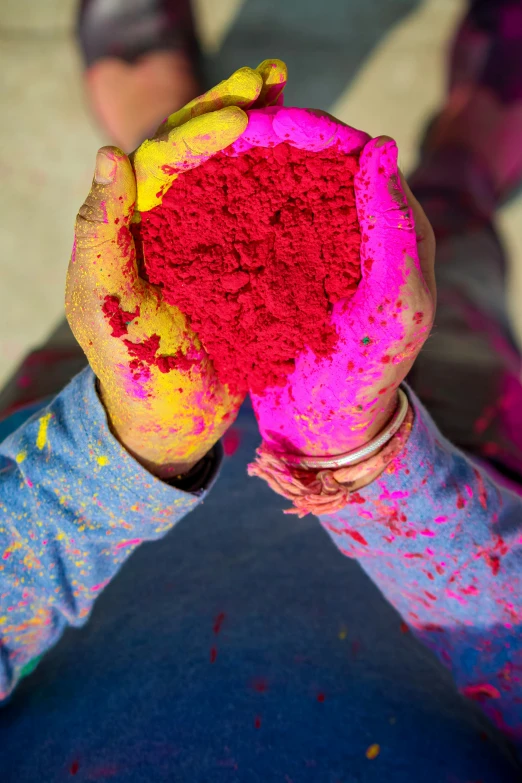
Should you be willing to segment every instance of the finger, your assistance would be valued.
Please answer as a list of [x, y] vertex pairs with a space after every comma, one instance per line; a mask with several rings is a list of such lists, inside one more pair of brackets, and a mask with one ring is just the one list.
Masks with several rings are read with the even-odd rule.
[[411, 259], [420, 275], [414, 216], [402, 184], [398, 167], [398, 150], [395, 142], [387, 136], [371, 140], [364, 148], [360, 156], [359, 169], [355, 176], [355, 188], [358, 217], [361, 231], [361, 270], [363, 279], [371, 280], [371, 286], [378, 286], [379, 290], [393, 289], [398, 291], [405, 280], [407, 259]]
[[318, 110], [294, 108], [282, 108], [273, 119], [273, 128], [281, 140], [299, 148], [314, 151], [318, 151], [336, 144], [345, 154], [350, 154], [361, 148], [370, 138], [367, 134], [343, 123], [328, 113]]
[[[319, 151], [335, 144], [339, 146], [340, 150], [348, 154], [352, 153], [361, 148], [370, 138], [367, 134], [344, 124], [328, 113], [317, 110], [296, 108], [275, 107], [271, 109], [266, 109], [265, 113], [270, 113], [272, 128], [268, 134], [268, 128], [257, 143], [261, 146], [270, 146], [274, 143], [286, 142], [296, 147], [311, 151]], [[249, 126], [242, 138], [251, 143], [251, 138], [259, 135], [259, 128], [254, 121], [261, 112], [251, 112], [249, 116]]]
[[108, 313], [108, 318], [120, 316], [128, 320], [136, 315], [136, 298], [134, 291], [138, 277], [135, 259], [135, 252], [129, 226], [133, 214], [136, 195], [135, 177], [129, 160], [123, 152], [115, 147], [104, 147], [99, 150], [96, 161], [96, 169], [91, 189], [76, 218], [74, 244], [67, 275], [65, 306], [67, 319], [76, 338], [87, 353], [99, 334], [99, 325], [104, 322], [104, 306], [112, 307], [115, 313]]
[[282, 104], [283, 92], [287, 82], [287, 66], [283, 61], [276, 59], [268, 59], [259, 64], [255, 70], [262, 77], [262, 85], [261, 92], [252, 107], [259, 108]]
[[296, 147], [310, 151], [319, 151], [335, 144], [340, 151], [349, 154], [357, 153], [371, 138], [365, 133], [346, 125], [327, 113], [317, 110], [272, 106], [267, 108], [248, 111], [248, 127], [234, 145], [235, 151], [240, 152], [253, 146], [271, 147], [284, 141]]
[[399, 170], [401, 184], [413, 213], [416, 235], [416, 240], [419, 262], [423, 277], [434, 301], [436, 296], [435, 266], [436, 246], [436, 242], [434, 232], [430, 222], [421, 205], [415, 197], [401, 171]]
[[123, 283], [132, 286], [137, 275], [134, 259], [134, 248], [129, 229], [129, 224], [133, 214], [136, 197], [136, 181], [129, 158], [117, 147], [103, 147], [97, 153], [96, 168], [91, 189], [76, 218], [74, 244], [69, 269], [69, 276], [76, 278], [82, 276], [84, 283], [87, 277], [93, 285], [102, 287], [108, 290], [116, 290]]
[[154, 138], [162, 137], [194, 118], [230, 106], [237, 106], [243, 108], [249, 108], [259, 97], [263, 88], [263, 77], [259, 70], [247, 67], [239, 69], [228, 78], [202, 95], [191, 101], [179, 110], [168, 117], [158, 130]]
[[133, 162], [137, 185], [137, 196], [136, 207], [141, 212], [147, 211], [160, 204], [164, 194], [181, 172], [198, 166], [214, 154], [232, 144], [244, 131], [248, 123], [248, 118], [244, 111], [236, 106], [230, 106], [219, 110], [192, 118], [182, 125], [171, 130], [164, 139], [158, 138], [146, 141], [133, 153]]

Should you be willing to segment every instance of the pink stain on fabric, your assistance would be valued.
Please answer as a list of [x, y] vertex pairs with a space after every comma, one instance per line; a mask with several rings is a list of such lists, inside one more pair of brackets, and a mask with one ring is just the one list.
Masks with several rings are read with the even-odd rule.
[[463, 695], [473, 700], [481, 702], [490, 699], [497, 699], [501, 697], [499, 690], [491, 684], [485, 683], [483, 684], [465, 686], [462, 690]]
[[118, 550], [129, 546], [133, 546], [138, 545], [142, 543], [142, 539], [137, 538], [118, 543], [115, 548], [116, 549]]
[[225, 434], [222, 439], [223, 449], [226, 456], [232, 456], [237, 450], [240, 444], [241, 439], [238, 430], [234, 428], [230, 428]]

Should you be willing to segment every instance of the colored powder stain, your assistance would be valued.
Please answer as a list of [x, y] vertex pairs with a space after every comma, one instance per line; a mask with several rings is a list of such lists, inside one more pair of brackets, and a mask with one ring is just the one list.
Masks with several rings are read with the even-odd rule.
[[220, 631], [225, 618], [226, 614], [222, 612], [216, 617], [213, 628], [214, 634], [218, 635]]
[[225, 434], [222, 439], [223, 449], [226, 456], [232, 456], [237, 450], [239, 446], [240, 442], [240, 437], [238, 431], [235, 429], [229, 429]]
[[371, 744], [366, 751], [366, 758], [370, 760], [374, 759], [379, 755], [380, 751], [380, 746], [377, 744]]
[[256, 716], [254, 723], [255, 728], [258, 729], [261, 727], [261, 718], [260, 716]]
[[339, 640], [343, 640], [347, 638], [347, 634], [348, 634], [347, 628], [344, 626], [343, 625], [338, 635]]
[[321, 692], [317, 694], [317, 701], [321, 703], [323, 703], [325, 700], [325, 694]]
[[160, 337], [157, 333], [145, 339], [140, 343], [134, 343], [127, 339], [123, 340], [131, 357], [134, 357], [130, 364], [131, 369], [135, 372], [135, 377], [140, 378], [143, 370], [151, 366], [156, 366], [163, 373], [167, 373], [173, 369], [185, 372], [189, 370], [196, 364], [200, 363], [202, 356], [202, 352], [191, 348], [188, 354], [183, 354], [180, 348], [173, 356], [163, 355], [157, 355], [160, 345]]
[[26, 451], [22, 451], [17, 454], [15, 459], [18, 464], [20, 464], [25, 461], [27, 457], [27, 453]]
[[345, 530], [346, 534], [348, 535], [354, 540], [362, 545], [367, 546], [368, 546], [368, 543], [362, 534], [357, 531], [349, 530]]
[[70, 768], [70, 773], [71, 775], [75, 775], [78, 773], [79, 769], [79, 762], [76, 760], [74, 760], [71, 765]]
[[109, 461], [108, 457], [104, 456], [99, 456], [97, 459], [97, 461], [100, 466], [104, 466], [108, 465], [110, 461]]
[[473, 472], [478, 484], [478, 496], [480, 504], [485, 511], [487, 508], [487, 492], [481, 475], [478, 470], [474, 469]]
[[268, 689], [268, 685], [266, 681], [262, 679], [256, 679], [252, 684], [252, 688], [257, 692], [262, 693], [267, 691]]
[[210, 662], [213, 663], [216, 661], [217, 657], [217, 650], [214, 646], [210, 651]]
[[128, 324], [140, 315], [140, 309], [138, 305], [134, 312], [125, 311], [121, 307], [119, 297], [107, 295], [102, 306], [102, 312], [108, 321], [112, 331], [112, 336], [117, 337], [127, 334], [128, 330]]
[[133, 539], [121, 542], [116, 545], [115, 549], [117, 550], [125, 548], [131, 546], [133, 546], [141, 544], [142, 540], [143, 539], [138, 538], [137, 539]]
[[336, 147], [313, 153], [282, 143], [271, 148], [255, 147], [235, 156], [228, 149], [176, 179], [159, 206], [141, 215], [141, 222], [132, 226], [138, 251], [138, 261], [150, 282], [162, 287], [164, 300], [180, 308], [201, 340], [221, 379], [234, 392], [244, 392], [249, 388], [258, 393], [269, 387], [282, 385], [295, 366], [295, 358], [307, 346], [320, 358], [331, 354], [338, 336], [329, 318], [333, 304], [354, 295], [360, 278], [360, 232], [357, 218], [353, 180], [359, 158], [341, 153]]
[[409, 633], [409, 627], [403, 620], [400, 624], [400, 629], [403, 634], [405, 634]]
[[43, 450], [47, 444], [47, 438], [49, 422], [52, 416], [52, 413], [48, 413], [39, 419], [39, 427], [36, 441], [36, 445], [39, 450]]
[[488, 553], [484, 553], [484, 558], [486, 562], [490, 568], [493, 576], [497, 576], [500, 569], [500, 558], [496, 555]]
[[488, 699], [498, 699], [501, 695], [497, 688], [490, 684], [486, 683], [485, 684], [465, 686], [462, 690], [463, 695], [470, 699], [477, 701], [482, 702]]

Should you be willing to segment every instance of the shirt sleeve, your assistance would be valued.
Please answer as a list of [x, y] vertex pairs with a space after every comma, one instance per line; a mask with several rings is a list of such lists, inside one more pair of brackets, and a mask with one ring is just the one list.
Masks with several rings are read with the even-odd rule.
[[48, 405], [35, 414], [0, 445], [0, 701], [8, 697], [19, 679], [34, 668], [42, 654], [58, 640], [66, 625], [79, 626], [86, 622], [96, 598], [140, 543], [160, 538], [203, 499], [217, 472], [217, 466], [202, 490], [192, 494], [176, 489], [157, 479], [137, 463], [116, 440], [109, 430], [104, 409], [97, 395], [93, 372], [87, 367]]
[[489, 717], [508, 734], [522, 753], [522, 637], [521, 633], [522, 525], [522, 499], [514, 489], [508, 488], [442, 437], [428, 414], [412, 393], [408, 392], [415, 411], [413, 430], [404, 450], [375, 482], [352, 496], [351, 503], [339, 513], [321, 517], [321, 522], [342, 553], [356, 559], [403, 618], [402, 631], [411, 631], [449, 667], [462, 694], [478, 702]]

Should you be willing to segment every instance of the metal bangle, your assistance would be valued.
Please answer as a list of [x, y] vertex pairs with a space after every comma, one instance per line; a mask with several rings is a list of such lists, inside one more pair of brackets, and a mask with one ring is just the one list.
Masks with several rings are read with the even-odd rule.
[[285, 463], [294, 467], [319, 470], [341, 468], [358, 462], [370, 456], [384, 446], [396, 433], [404, 422], [409, 406], [409, 400], [403, 389], [398, 388], [399, 401], [398, 406], [391, 420], [385, 429], [363, 447], [343, 454], [331, 456], [318, 456], [284, 455], [280, 457]]

